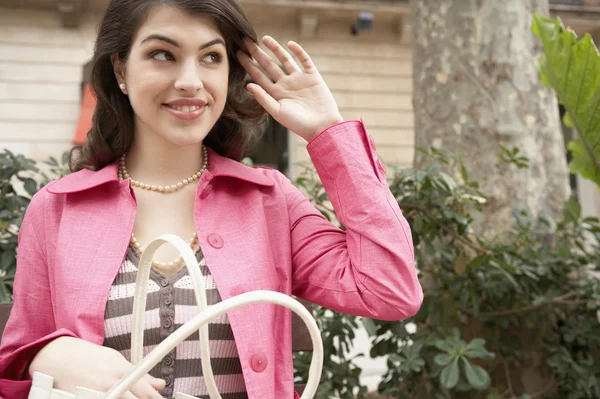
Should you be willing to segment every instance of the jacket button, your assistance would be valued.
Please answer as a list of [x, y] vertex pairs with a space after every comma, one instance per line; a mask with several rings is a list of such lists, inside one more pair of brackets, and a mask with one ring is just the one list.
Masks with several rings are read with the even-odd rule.
[[223, 247], [224, 243], [224, 242], [221, 236], [215, 233], [208, 235], [208, 241], [210, 245], [214, 248], [219, 249]]
[[257, 354], [252, 357], [251, 362], [251, 367], [255, 372], [259, 373], [263, 372], [266, 368], [268, 362], [266, 356], [263, 354]]
[[212, 184], [209, 184], [203, 191], [200, 196], [200, 200], [201, 198], [202, 200], [208, 197], [212, 192], [213, 188]]

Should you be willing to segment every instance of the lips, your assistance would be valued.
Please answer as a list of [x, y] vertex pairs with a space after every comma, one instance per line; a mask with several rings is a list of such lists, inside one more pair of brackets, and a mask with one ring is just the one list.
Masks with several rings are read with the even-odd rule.
[[207, 103], [206, 101], [199, 99], [177, 99], [179, 100], [172, 101], [168, 103], [163, 104], [163, 108], [164, 108], [168, 111], [174, 116], [180, 119], [187, 120], [192, 120], [196, 119], [202, 115], [206, 109]]
[[183, 106], [196, 106], [201, 107], [206, 105], [208, 103], [204, 100], [200, 99], [185, 98], [175, 100], [165, 103], [165, 106], [166, 105], [174, 107]]
[[175, 105], [165, 104], [165, 106], [179, 111], [182, 112], [193, 112], [201, 108], [201, 106], [191, 105], [179, 106]]

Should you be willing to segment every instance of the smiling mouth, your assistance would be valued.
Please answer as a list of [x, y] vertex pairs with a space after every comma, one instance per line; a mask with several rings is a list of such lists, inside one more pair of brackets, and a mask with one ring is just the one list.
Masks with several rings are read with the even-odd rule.
[[194, 112], [202, 108], [203, 107], [192, 105], [194, 106], [180, 106], [165, 104], [166, 107], [182, 112]]
[[163, 104], [163, 108], [169, 112], [173, 116], [181, 120], [188, 121], [192, 121], [197, 119], [204, 114], [207, 109], [207, 104], [203, 103], [199, 104], [195, 104], [191, 105], [187, 104], [183, 105]]

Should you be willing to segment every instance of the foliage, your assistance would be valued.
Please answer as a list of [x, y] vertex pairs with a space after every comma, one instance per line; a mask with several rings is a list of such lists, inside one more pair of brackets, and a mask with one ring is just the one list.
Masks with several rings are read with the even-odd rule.
[[533, 20], [532, 31], [542, 41], [544, 48], [544, 54], [540, 61], [540, 76], [543, 83], [553, 89], [556, 93], [559, 101], [565, 108], [566, 112], [564, 120], [565, 124], [576, 129], [578, 137], [567, 145], [574, 158], [569, 166], [572, 173], [578, 174], [600, 185], [600, 106], [600, 55], [590, 35], [586, 34], [583, 38], [578, 39], [574, 31], [565, 28], [559, 18], [554, 21], [536, 13]]
[[[313, 315], [322, 334], [324, 353], [323, 371], [321, 375], [321, 381], [316, 396], [318, 398], [326, 398], [333, 397], [345, 399], [364, 398], [368, 388], [361, 385], [359, 379], [362, 369], [352, 362], [354, 358], [362, 355], [349, 357], [349, 353], [352, 347], [352, 342], [355, 337], [355, 332], [358, 327], [357, 317], [329, 310], [315, 305], [313, 311]], [[297, 382], [307, 381], [309, 364], [313, 353], [305, 352], [294, 353], [294, 365]]]
[[66, 166], [68, 153], [63, 154], [61, 162], [52, 157], [43, 164], [48, 173], [42, 171], [34, 161], [21, 155], [16, 155], [6, 149], [0, 154], [0, 302], [12, 301], [12, 289], [16, 266], [16, 259], [18, 228], [21, 224], [26, 209], [33, 195], [51, 180], [63, 176], [68, 172]]
[[[416, 258], [425, 295], [424, 304], [416, 316], [405, 321], [391, 322], [363, 319], [363, 323], [372, 338], [371, 357], [387, 356], [388, 369], [379, 387], [380, 393], [395, 398], [505, 398], [550, 397], [575, 399], [600, 397], [599, 337], [600, 285], [597, 279], [590, 277], [600, 266], [600, 222], [594, 218], [581, 218], [579, 206], [573, 199], [566, 204], [563, 217], [559, 222], [546, 219], [533, 220], [524, 213], [515, 215], [512, 230], [501, 237], [485, 237], [474, 234], [471, 224], [486, 206], [486, 199], [477, 182], [471, 181], [460, 159], [448, 157], [432, 148], [428, 153], [434, 165], [426, 170], [407, 169], [395, 172], [389, 185], [412, 227]], [[522, 377], [531, 368], [550, 376], [547, 385], [535, 392], [526, 391]], [[501, 148], [502, 169], [527, 167], [527, 161], [518, 150]], [[326, 199], [314, 193], [310, 196], [320, 209], [327, 208]], [[316, 187], [312, 179], [302, 178], [303, 187]], [[456, 179], [441, 171], [440, 165], [457, 173]]]

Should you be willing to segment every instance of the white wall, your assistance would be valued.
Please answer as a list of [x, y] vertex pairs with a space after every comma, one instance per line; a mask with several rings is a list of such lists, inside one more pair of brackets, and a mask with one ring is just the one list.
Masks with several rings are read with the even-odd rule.
[[82, 78], [82, 66], [91, 58], [96, 26], [99, 16], [91, 14], [86, 15], [80, 28], [75, 30], [62, 29], [57, 12], [4, 9], [0, 8], [0, 149], [4, 148], [37, 159], [46, 159], [50, 155], [58, 156], [71, 146], [79, 116], [80, 86]]

